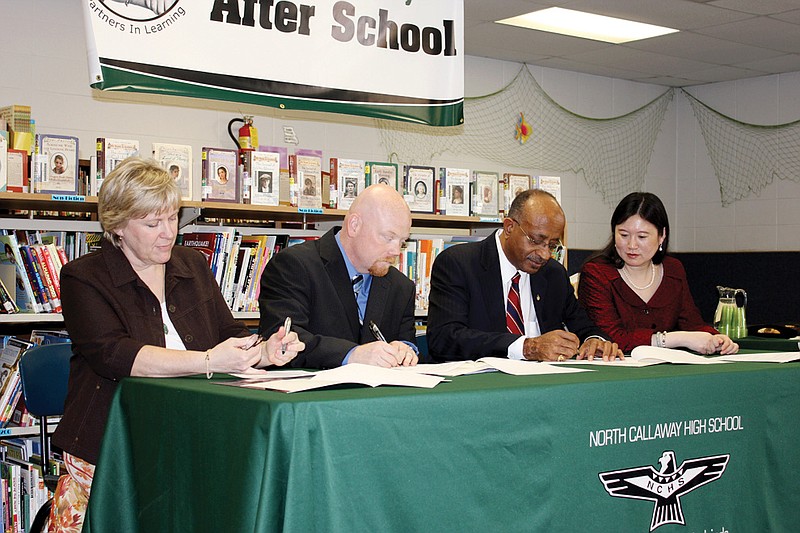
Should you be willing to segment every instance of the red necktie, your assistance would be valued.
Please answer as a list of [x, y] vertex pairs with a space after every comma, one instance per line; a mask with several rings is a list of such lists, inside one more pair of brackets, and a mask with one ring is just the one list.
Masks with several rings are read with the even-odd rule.
[[518, 335], [524, 335], [524, 327], [522, 317], [520, 301], [519, 284], [520, 275], [518, 271], [511, 280], [511, 286], [508, 293], [507, 307], [506, 312], [506, 318], [507, 328], [509, 332]]

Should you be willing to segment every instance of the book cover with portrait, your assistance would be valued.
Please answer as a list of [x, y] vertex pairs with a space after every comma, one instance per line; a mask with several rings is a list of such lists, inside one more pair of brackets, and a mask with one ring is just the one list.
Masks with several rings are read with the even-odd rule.
[[383, 162], [370, 162], [365, 162], [365, 174], [366, 186], [380, 183], [388, 185], [396, 190], [401, 191], [398, 187], [398, 165], [393, 163]]
[[173, 178], [179, 186], [182, 200], [192, 200], [196, 198], [193, 176], [193, 154], [191, 145], [164, 143], [157, 142], [152, 144], [153, 157]]
[[97, 138], [96, 143], [97, 167], [96, 175], [91, 177], [90, 194], [96, 196], [99, 191], [103, 181], [112, 170], [127, 157], [134, 156], [139, 154], [139, 140], [104, 138]]
[[440, 172], [441, 186], [444, 193], [444, 214], [452, 216], [470, 216], [469, 192], [470, 178], [470, 171], [467, 169], [455, 168], [441, 168]]
[[522, 192], [531, 188], [531, 175], [518, 173], [504, 173], [503, 177], [504, 199], [503, 212], [507, 214], [513, 200]]
[[364, 190], [366, 182], [365, 175], [365, 160], [338, 158], [330, 158], [330, 167], [331, 193], [335, 189], [338, 196], [337, 208], [345, 210], [349, 209], [356, 197]]
[[321, 157], [314, 155], [305, 155], [298, 153], [289, 156], [289, 170], [290, 176], [298, 190], [298, 207], [310, 209], [322, 209], [322, 194]]
[[79, 182], [78, 153], [79, 142], [78, 138], [73, 136], [46, 134], [36, 134], [35, 139], [32, 165], [34, 182], [33, 192], [37, 193], [75, 195], [79, 194]]
[[472, 211], [474, 215], [488, 217], [498, 217], [498, 196], [499, 174], [496, 172], [478, 170], [473, 172], [472, 189]]
[[281, 154], [277, 152], [252, 151], [247, 153], [247, 167], [249, 167], [250, 191], [250, 202], [255, 205], [278, 206], [280, 202], [280, 168]]
[[404, 188], [404, 195], [409, 207], [412, 212], [429, 213], [433, 213], [434, 203], [434, 192], [435, 171], [434, 167], [417, 165], [405, 165]]
[[238, 203], [240, 198], [240, 188], [238, 182], [238, 152], [234, 149], [203, 147], [202, 152], [202, 199], [208, 201]]

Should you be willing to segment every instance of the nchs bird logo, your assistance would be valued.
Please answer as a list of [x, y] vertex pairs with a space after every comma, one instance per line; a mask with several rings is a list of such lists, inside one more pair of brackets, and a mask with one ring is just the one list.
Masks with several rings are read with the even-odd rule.
[[690, 459], [677, 466], [674, 451], [664, 451], [658, 461], [660, 465], [659, 471], [650, 465], [615, 471], [599, 473], [599, 477], [609, 495], [616, 497], [647, 500], [655, 502], [650, 532], [663, 525], [671, 523], [686, 525], [681, 507], [680, 497], [701, 486], [720, 478], [724, 472], [730, 458], [729, 454]]

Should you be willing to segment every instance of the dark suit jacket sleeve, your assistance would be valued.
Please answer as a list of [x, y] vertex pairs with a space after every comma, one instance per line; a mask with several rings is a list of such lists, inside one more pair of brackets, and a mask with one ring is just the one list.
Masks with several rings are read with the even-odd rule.
[[[310, 254], [297, 254], [290, 248], [278, 253], [267, 263], [262, 274], [259, 298], [260, 320], [260, 330], [263, 335], [269, 335], [277, 331], [283, 324], [286, 317], [292, 317], [292, 328], [307, 347], [292, 362], [292, 366], [312, 368], [333, 368], [341, 365], [343, 359], [347, 352], [357, 345], [356, 340], [349, 337], [344, 331], [347, 327], [343, 327], [341, 336], [326, 335], [321, 333], [331, 329], [330, 325], [337, 321], [344, 322], [343, 310], [338, 307], [336, 302], [330, 302], [326, 309], [318, 309], [312, 294], [313, 288], [319, 284], [314, 278], [325, 275], [321, 263]], [[323, 312], [330, 315], [327, 319], [321, 316]], [[319, 272], [312, 271], [319, 268]]]
[[[508, 346], [519, 337], [505, 330], [505, 315], [500, 322], [491, 319], [487, 310], [489, 303], [485, 301], [478, 274], [480, 267], [478, 263], [479, 249], [477, 244], [463, 244], [449, 248], [438, 255], [432, 268], [428, 318], [427, 337], [431, 357], [438, 361], [475, 359], [486, 356], [507, 357]], [[502, 305], [499, 310], [502, 314]]]
[[[307, 347], [292, 362], [292, 366], [324, 369], [340, 366], [346, 354], [356, 346], [375, 341], [366, 325], [359, 325], [358, 310], [344, 263], [331, 231], [318, 240], [293, 246], [275, 255], [267, 264], [262, 275], [259, 299], [260, 317], [260, 332], [268, 335], [278, 330], [287, 316], [292, 317], [292, 328]], [[373, 278], [365, 314], [365, 324], [374, 320], [388, 341], [402, 340], [415, 343], [414, 316], [414, 285], [408, 278], [393, 268], [385, 277]]]

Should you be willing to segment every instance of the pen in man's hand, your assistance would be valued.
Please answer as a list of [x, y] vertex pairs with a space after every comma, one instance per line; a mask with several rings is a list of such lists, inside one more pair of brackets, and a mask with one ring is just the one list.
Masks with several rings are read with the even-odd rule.
[[[287, 317], [285, 320], [284, 327], [284, 337], [290, 333], [292, 323], [291, 318], [292, 317]], [[281, 346], [281, 355], [285, 355], [287, 349], [287, 345], [288, 344], [284, 343]]]
[[387, 342], [385, 338], [381, 332], [376, 324], [372, 321], [370, 321], [369, 324], [370, 331], [371, 331], [373, 335], [378, 341]]

